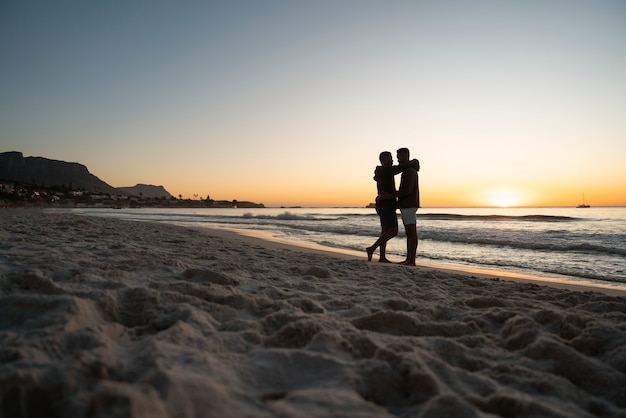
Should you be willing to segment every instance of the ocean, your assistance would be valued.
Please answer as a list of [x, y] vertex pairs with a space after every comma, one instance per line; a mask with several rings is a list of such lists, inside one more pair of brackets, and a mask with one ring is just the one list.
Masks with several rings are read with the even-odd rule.
[[[430, 267], [459, 268], [472, 271], [551, 280], [598, 284], [626, 289], [626, 207], [594, 207], [590, 208], [419, 208], [417, 224], [419, 240], [417, 264]], [[379, 220], [373, 208], [319, 208], [199, 209], [127, 209], [77, 208], [73, 209], [46, 209], [91, 216], [113, 217], [127, 220], [161, 222], [193, 227], [221, 228], [263, 237], [267, 239], [358, 255], [366, 259], [365, 248], [373, 244], [380, 231]], [[399, 218], [399, 235], [388, 243], [387, 254], [392, 261], [401, 261], [406, 255], [406, 241], [401, 221]], [[373, 261], [377, 261], [378, 251], [374, 255]]]

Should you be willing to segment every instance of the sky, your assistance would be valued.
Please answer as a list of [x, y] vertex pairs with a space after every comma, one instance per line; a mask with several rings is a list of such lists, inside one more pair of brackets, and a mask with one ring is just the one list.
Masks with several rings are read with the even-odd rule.
[[269, 206], [364, 206], [374, 201], [376, 189], [372, 176], [381, 151], [408, 147], [421, 164], [420, 183], [422, 206], [575, 206], [584, 200], [592, 206], [626, 205], [626, 1], [621, 0], [329, 1], [160, 1], [0, 1], [0, 150], [84, 164], [90, 172], [116, 188], [140, 183], [162, 185], [175, 197], [254, 201]]

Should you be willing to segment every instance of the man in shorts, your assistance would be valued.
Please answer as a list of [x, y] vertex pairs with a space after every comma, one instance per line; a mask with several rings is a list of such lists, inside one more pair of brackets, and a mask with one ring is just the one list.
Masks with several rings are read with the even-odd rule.
[[[415, 266], [415, 262], [418, 244], [418, 238], [416, 226], [416, 214], [417, 210], [420, 206], [420, 199], [418, 179], [419, 163], [417, 169], [412, 167], [408, 168], [402, 172], [401, 181], [399, 189], [394, 195], [397, 199], [397, 206], [401, 212], [407, 240], [407, 257], [401, 264], [411, 266]], [[409, 161], [409, 152], [408, 148], [401, 148], [397, 150], [397, 158], [400, 165]]]

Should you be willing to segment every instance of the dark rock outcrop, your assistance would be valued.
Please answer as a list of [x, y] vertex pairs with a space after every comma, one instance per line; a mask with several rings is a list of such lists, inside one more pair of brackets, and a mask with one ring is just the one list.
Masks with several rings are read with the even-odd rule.
[[48, 187], [63, 186], [77, 190], [83, 190], [94, 193], [100, 193], [119, 194], [117, 190], [89, 172], [85, 165], [38, 157], [24, 157], [21, 152], [5, 152], [0, 154], [0, 179], [33, 184]]
[[140, 196], [146, 198], [165, 198], [169, 199], [173, 196], [162, 186], [159, 186], [142, 184], [138, 184], [131, 187], [120, 187], [116, 189], [122, 193], [133, 196]]

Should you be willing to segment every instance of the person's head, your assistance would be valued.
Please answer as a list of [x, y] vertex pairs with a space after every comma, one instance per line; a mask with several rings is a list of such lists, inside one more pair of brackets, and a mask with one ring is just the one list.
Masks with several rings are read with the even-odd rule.
[[387, 151], [384, 151], [380, 153], [379, 158], [380, 161], [382, 166], [392, 166], [393, 164], [393, 158], [391, 152]]
[[409, 150], [408, 148], [401, 148], [397, 150], [397, 154], [398, 162], [401, 163], [408, 162], [410, 157], [408, 156], [410, 155]]

